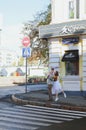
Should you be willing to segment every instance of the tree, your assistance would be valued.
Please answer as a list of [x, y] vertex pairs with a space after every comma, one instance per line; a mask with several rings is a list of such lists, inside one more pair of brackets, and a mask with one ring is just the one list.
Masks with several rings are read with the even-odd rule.
[[23, 66], [24, 64], [24, 59], [21, 57], [20, 57], [18, 62], [18, 66]]
[[43, 63], [47, 63], [48, 61], [48, 50], [49, 52], [48, 47], [48, 43], [47, 39], [39, 39], [39, 26], [42, 25], [46, 25], [50, 23], [51, 21], [51, 3], [47, 8], [47, 9], [46, 11], [42, 11], [41, 13], [36, 14], [36, 15], [33, 21], [30, 21], [26, 23], [24, 23], [24, 25], [22, 33], [25, 35], [30, 37], [31, 41], [32, 54], [30, 58], [29, 57], [29, 61], [30, 61], [34, 60], [33, 61], [37, 60], [39, 61], [40, 59], [40, 64]]

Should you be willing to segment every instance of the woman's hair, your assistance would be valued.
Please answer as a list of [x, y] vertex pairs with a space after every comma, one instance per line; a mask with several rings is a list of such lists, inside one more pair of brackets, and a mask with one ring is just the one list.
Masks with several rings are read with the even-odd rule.
[[54, 68], [51, 68], [51, 70], [54, 70]]
[[59, 74], [57, 70], [55, 73], [55, 76], [59, 76]]

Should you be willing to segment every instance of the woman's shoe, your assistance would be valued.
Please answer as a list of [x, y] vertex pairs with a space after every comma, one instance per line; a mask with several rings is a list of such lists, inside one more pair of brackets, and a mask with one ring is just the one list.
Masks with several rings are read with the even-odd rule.
[[65, 99], [67, 97], [65, 92], [64, 95]]
[[59, 98], [57, 98], [59, 97], [55, 98], [55, 101], [58, 101]]

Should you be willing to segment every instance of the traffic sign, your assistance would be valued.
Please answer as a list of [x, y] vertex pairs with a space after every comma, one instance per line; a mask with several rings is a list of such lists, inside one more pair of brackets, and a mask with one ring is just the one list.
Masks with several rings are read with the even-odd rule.
[[30, 47], [26, 48], [27, 47], [23, 48], [22, 49], [22, 56], [25, 57], [30, 57], [31, 55], [31, 48]]
[[28, 37], [24, 37], [22, 41], [23, 46], [27, 47], [30, 46], [30, 38]]

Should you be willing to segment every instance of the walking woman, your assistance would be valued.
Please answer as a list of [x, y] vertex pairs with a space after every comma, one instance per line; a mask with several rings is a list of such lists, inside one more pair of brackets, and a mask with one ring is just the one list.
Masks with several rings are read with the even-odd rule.
[[65, 94], [64, 92], [58, 78], [59, 78], [59, 75], [57, 70], [54, 74], [54, 81], [52, 89], [52, 94], [55, 94], [55, 101], [58, 101], [59, 97], [58, 99], [58, 94], [61, 93], [63, 93], [63, 94], [66, 99], [66, 92]]

